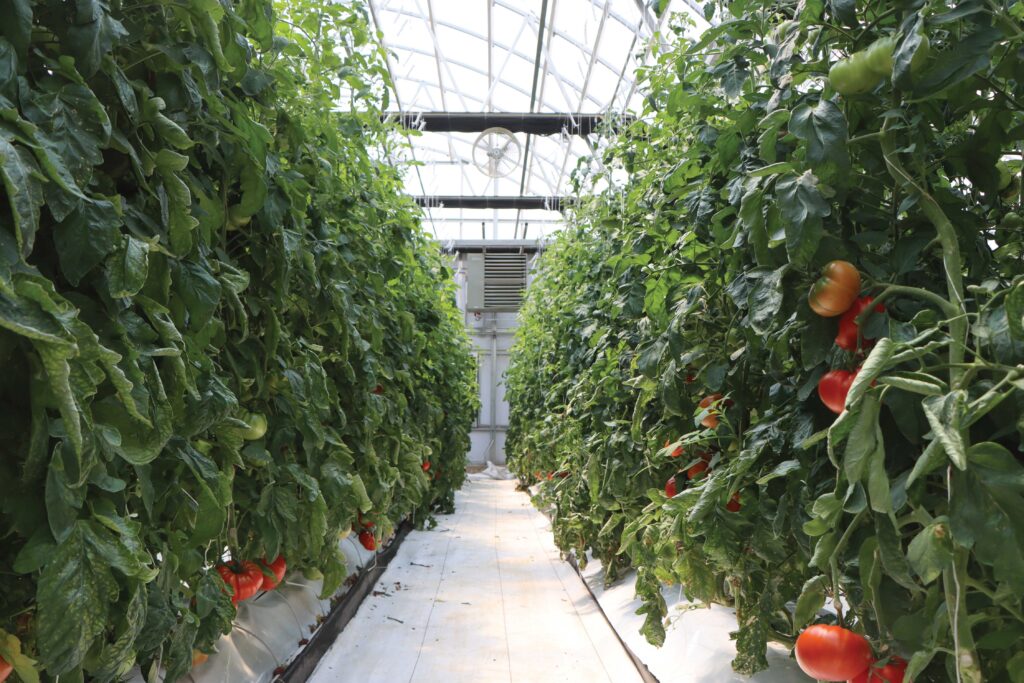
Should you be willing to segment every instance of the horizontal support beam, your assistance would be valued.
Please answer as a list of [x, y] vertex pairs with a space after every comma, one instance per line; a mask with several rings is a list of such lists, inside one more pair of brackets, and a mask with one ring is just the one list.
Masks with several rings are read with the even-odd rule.
[[563, 206], [568, 205], [569, 198], [558, 196], [442, 196], [414, 196], [413, 198], [419, 206], [427, 208], [493, 209], [518, 209], [527, 210], [534, 209], [556, 211], [561, 211]]
[[381, 115], [382, 120], [398, 121], [403, 127], [430, 132], [481, 132], [492, 127], [502, 127], [514, 132], [543, 135], [569, 134], [583, 136], [593, 134], [606, 118], [612, 122], [613, 129], [617, 130], [635, 120], [632, 116], [608, 116], [604, 114], [562, 113], [511, 113], [491, 112], [481, 113], [459, 112], [389, 112]]

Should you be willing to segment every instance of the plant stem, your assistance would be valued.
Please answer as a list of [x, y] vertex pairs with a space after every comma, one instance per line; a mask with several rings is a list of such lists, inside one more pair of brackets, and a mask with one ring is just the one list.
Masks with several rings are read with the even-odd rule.
[[968, 551], [962, 548], [955, 548], [953, 564], [943, 571], [943, 586], [954, 636], [955, 652], [954, 658], [958, 681], [969, 683], [982, 683], [983, 679], [974, 643], [966, 608], [967, 565]]
[[955, 229], [936, 201], [903, 167], [899, 160], [892, 140], [888, 135], [888, 128], [895, 117], [887, 119], [882, 128], [881, 144], [887, 168], [896, 181], [918, 196], [921, 208], [935, 228], [940, 242], [949, 298], [955, 309], [945, 309], [950, 316], [949, 327], [953, 341], [950, 347], [950, 386], [956, 388], [964, 372], [955, 365], [964, 361], [968, 329], [962, 272], [962, 261]]
[[[883, 123], [881, 142], [884, 160], [890, 173], [897, 182], [918, 197], [921, 209], [934, 226], [941, 246], [949, 300], [956, 309], [948, 321], [952, 342], [949, 349], [950, 375], [950, 389], [957, 389], [966, 371], [958, 365], [964, 362], [968, 330], [968, 323], [962, 272], [962, 263], [957, 236], [954, 227], [937, 202], [904, 168], [898, 158], [896, 149], [887, 131], [896, 117], [890, 117]], [[968, 548], [955, 547], [953, 565], [943, 571], [943, 585], [946, 597], [946, 607], [949, 612], [954, 644], [957, 680], [969, 683], [979, 683], [983, 680], [967, 613], [965, 583], [967, 576]], [[947, 496], [952, 496], [952, 466], [947, 471]], [[965, 446], [969, 445], [969, 438], [965, 429], [961, 428]]]
[[881, 137], [881, 133], [875, 132], [852, 137], [847, 140], [847, 144], [851, 144], [857, 142], [879, 139]]
[[966, 578], [966, 586], [974, 590], [983, 594], [991, 600], [993, 604], [1005, 610], [1018, 620], [1024, 623], [1024, 615], [1017, 609], [998, 600], [994, 592], [992, 591], [982, 583], [972, 578]]
[[[946, 315], [951, 318], [957, 317], [960, 313], [956, 306], [946, 299], [935, 293], [925, 289], [911, 286], [897, 285], [886, 285], [884, 290], [875, 298], [875, 303], [881, 303], [892, 294], [901, 294], [925, 300], [935, 305]], [[858, 317], [857, 321], [860, 325], [870, 314], [874, 307], [868, 307]]]

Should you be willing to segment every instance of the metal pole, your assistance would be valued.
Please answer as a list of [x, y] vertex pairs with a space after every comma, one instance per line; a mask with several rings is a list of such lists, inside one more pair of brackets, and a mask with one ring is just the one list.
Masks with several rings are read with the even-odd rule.
[[491, 419], [491, 449], [492, 461], [497, 465], [496, 448], [497, 420], [497, 393], [498, 373], [497, 360], [498, 356], [497, 349], [497, 333], [498, 329], [497, 312], [491, 313], [492, 323], [491, 336], [492, 334], [492, 366], [490, 391]]

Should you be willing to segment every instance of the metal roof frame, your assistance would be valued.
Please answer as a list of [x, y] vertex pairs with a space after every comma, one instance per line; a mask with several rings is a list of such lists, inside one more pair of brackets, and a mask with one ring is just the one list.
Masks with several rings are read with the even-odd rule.
[[[597, 150], [593, 138], [582, 135], [591, 151], [567, 137], [579, 133], [593, 133], [599, 116], [579, 112], [625, 113], [637, 101], [633, 68], [648, 61], [656, 44], [641, 52], [640, 43], [658, 33], [668, 13], [653, 12], [650, 0], [485, 0], [486, 13], [477, 3], [463, 11], [461, 3], [435, 0], [369, 0], [370, 10], [388, 53], [388, 71], [395, 88], [395, 103], [405, 119], [402, 124], [417, 127], [416, 110], [424, 110], [426, 136], [408, 136], [410, 151], [403, 157], [416, 166], [405, 183], [423, 196], [477, 193], [512, 200], [532, 195], [559, 196], [577, 158]], [[488, 123], [525, 135], [519, 178], [500, 180], [478, 175], [472, 165], [472, 133]], [[502, 235], [519, 237], [523, 218], [521, 211], [494, 210], [491, 219]], [[450, 218], [442, 211], [425, 210], [436, 235], [446, 220], [464, 224], [481, 219], [465, 217], [458, 208], [458, 218]], [[695, 0], [669, 0], [669, 9], [699, 13]], [[562, 135], [565, 142], [534, 140], [533, 135]], [[528, 121], [515, 121], [516, 110], [538, 118]], [[467, 198], [466, 205], [492, 200]], [[401, 57], [409, 55], [409, 67], [403, 67]], [[536, 49], [527, 43], [536, 38]]]

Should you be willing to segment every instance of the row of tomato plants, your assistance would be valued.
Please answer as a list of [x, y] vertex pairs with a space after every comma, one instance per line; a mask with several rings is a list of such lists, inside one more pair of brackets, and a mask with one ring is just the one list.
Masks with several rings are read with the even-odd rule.
[[322, 577], [325, 597], [336, 591], [346, 574], [338, 537], [354, 528], [371, 549], [403, 518], [426, 524], [436, 510], [449, 509], [462, 478], [475, 404], [474, 363], [455, 303], [450, 271], [429, 241], [389, 159], [395, 139], [379, 118], [388, 105], [386, 61], [362, 3], [253, 0], [8, 1], [0, 3], [0, 357], [0, 676], [21, 680], [114, 681], [140, 665], [147, 680], [178, 680], [191, 668], [194, 651], [209, 652], [232, 627], [237, 603], [291, 570]]
[[735, 670], [748, 674], [766, 668], [768, 641], [796, 647], [797, 660], [810, 675], [837, 680], [1024, 681], [1024, 232], [1021, 221], [1024, 55], [1024, 4], [1018, 0], [885, 2], [740, 0], [703, 5], [712, 25], [696, 33], [677, 17], [672, 48], [655, 45], [652, 64], [641, 73], [645, 115], [574, 171], [575, 190], [582, 198], [544, 255], [526, 301], [507, 383], [512, 410], [508, 444], [512, 466], [527, 482], [542, 477], [539, 502], [552, 507], [555, 540], [564, 551], [600, 559], [610, 580], [632, 567], [649, 641], [664, 642], [664, 584], [679, 584], [692, 601], [732, 605], [737, 615]]

